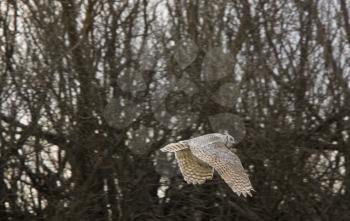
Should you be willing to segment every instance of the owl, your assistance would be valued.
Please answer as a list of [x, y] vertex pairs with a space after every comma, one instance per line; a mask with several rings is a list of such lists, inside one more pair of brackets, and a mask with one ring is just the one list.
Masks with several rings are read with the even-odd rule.
[[215, 169], [218, 173], [235, 193], [240, 196], [242, 194], [245, 198], [247, 195], [251, 196], [251, 191], [254, 191], [250, 181], [248, 175], [244, 169], [238, 156], [229, 150], [228, 147], [232, 147], [236, 142], [234, 138], [228, 134], [212, 133], [213, 134], [208, 134], [191, 139], [169, 144], [162, 148], [161, 151], [166, 152], [175, 152], [175, 156], [185, 181], [188, 183], [197, 184], [201, 184], [208, 180], [212, 179], [214, 171]]

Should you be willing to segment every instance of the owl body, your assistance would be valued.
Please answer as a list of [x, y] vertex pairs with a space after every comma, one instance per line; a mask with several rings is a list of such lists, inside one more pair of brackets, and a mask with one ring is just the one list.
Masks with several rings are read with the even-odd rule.
[[248, 175], [245, 171], [238, 156], [227, 148], [233, 146], [236, 142], [234, 138], [227, 134], [213, 133], [182, 141], [170, 144], [160, 149], [165, 152], [175, 152], [175, 155], [184, 178], [187, 183], [197, 184], [201, 184], [208, 180], [212, 179], [214, 170], [215, 169], [224, 180], [231, 188], [235, 192], [239, 195], [241, 194], [244, 196], [251, 195], [252, 187]]
[[179, 142], [183, 142], [189, 145], [190, 149], [192, 147], [202, 147], [205, 145], [218, 142], [222, 142], [222, 140], [226, 138], [223, 137], [226, 136], [219, 133], [211, 133], [213, 134], [209, 134], [202, 136], [196, 137], [185, 141], [181, 141]]

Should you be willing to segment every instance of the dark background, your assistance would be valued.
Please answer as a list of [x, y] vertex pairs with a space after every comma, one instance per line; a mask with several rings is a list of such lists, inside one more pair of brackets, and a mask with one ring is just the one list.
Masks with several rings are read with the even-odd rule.
[[[219, 220], [309, 220], [313, 221], [350, 220], [350, 145], [349, 140], [350, 118], [350, 33], [349, 2], [345, 0], [334, 1], [296, 0], [289, 1], [241, 0], [224, 1], [194, 0], [171, 1], [61, 0], [14, 1], [4, 0], [0, 2], [0, 220], [89, 220], [93, 221], [122, 220], [192, 220], [196, 221]], [[198, 135], [226, 130], [240, 141], [236, 148], [256, 191], [253, 197], [245, 199], [234, 194], [216, 173], [213, 180], [199, 186], [189, 185], [184, 182], [172, 155], [161, 154], [159, 149], [168, 143]]]

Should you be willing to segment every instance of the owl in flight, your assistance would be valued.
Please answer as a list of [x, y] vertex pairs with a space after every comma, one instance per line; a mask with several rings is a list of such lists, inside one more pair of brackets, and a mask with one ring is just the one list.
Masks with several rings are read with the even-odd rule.
[[251, 196], [251, 191], [254, 191], [249, 179], [248, 175], [245, 171], [238, 156], [229, 150], [228, 147], [232, 147], [236, 142], [234, 138], [228, 134], [212, 133], [213, 134], [208, 134], [191, 139], [169, 144], [160, 150], [164, 152], [174, 152], [185, 181], [188, 183], [197, 184], [201, 184], [208, 180], [212, 179], [213, 175], [215, 169], [233, 191], [239, 195], [242, 194], [245, 198], [247, 195]]

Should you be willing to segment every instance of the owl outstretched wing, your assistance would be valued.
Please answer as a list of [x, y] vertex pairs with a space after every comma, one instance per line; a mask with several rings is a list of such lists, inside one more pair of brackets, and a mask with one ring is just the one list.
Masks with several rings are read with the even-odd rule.
[[168, 145], [161, 149], [161, 151], [166, 152], [175, 152], [175, 156], [178, 162], [179, 167], [184, 179], [187, 183], [198, 184], [202, 184], [207, 180], [212, 179], [214, 170], [207, 164], [201, 161], [192, 154], [187, 144], [179, 142], [180, 143], [173, 143]]
[[207, 163], [215, 169], [224, 180], [230, 187], [233, 191], [239, 195], [242, 194], [245, 198], [246, 194], [251, 196], [251, 191], [254, 190], [249, 179], [248, 175], [245, 171], [238, 156], [230, 151], [223, 142], [216, 142], [201, 147], [195, 146], [190, 146], [190, 150], [194, 156]]
[[175, 152], [175, 155], [182, 174], [183, 174], [184, 180], [188, 183], [197, 184], [201, 184], [208, 180], [212, 179], [214, 171], [213, 168], [203, 162], [202, 162], [194, 156], [193, 155], [189, 149], [185, 149], [180, 151]]

